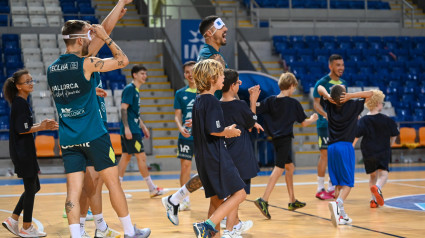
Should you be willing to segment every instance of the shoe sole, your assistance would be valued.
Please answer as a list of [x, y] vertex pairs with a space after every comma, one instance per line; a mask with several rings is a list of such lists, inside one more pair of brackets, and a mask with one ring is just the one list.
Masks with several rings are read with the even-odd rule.
[[193, 225], [193, 229], [197, 238], [202, 238], [202, 237], [199, 231], [195, 225]]
[[383, 206], [384, 205], [384, 201], [383, 197], [379, 194], [377, 186], [375, 185], [376, 186], [372, 186], [370, 189], [371, 191], [374, 195], [379, 206]]
[[328, 206], [331, 213], [331, 221], [334, 227], [337, 227], [338, 226], [337, 219], [335, 216], [335, 214], [333, 206], [330, 202], [328, 205]]
[[[172, 224], [176, 226], [180, 225], [179, 224], [179, 222], [175, 223], [170, 218], [167, 211], [168, 211], [167, 206], [163, 199], [161, 199], [162, 204], [166, 210], [167, 217]], [[168, 197], [163, 197], [166, 198], [168, 201]]]
[[15, 234], [11, 229], [10, 230], [6, 223], [3, 222], [2, 224], [4, 228], [5, 227], [8, 231], [17, 236], [19, 236], [19, 234]]
[[253, 203], [256, 205], [256, 206], [260, 211], [267, 219], [271, 219], [271, 216], [266, 216], [268, 215], [264, 212], [263, 211], [263, 210], [260, 204], [256, 202]]

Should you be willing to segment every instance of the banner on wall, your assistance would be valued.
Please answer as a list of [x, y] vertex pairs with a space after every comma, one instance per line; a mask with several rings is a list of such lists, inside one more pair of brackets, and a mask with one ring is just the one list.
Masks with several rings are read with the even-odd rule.
[[182, 52], [181, 51], [182, 62], [184, 63], [188, 61], [196, 61], [199, 53], [205, 41], [203, 37], [200, 33], [198, 28], [201, 20], [181, 20], [181, 44], [182, 44], [181, 48]]

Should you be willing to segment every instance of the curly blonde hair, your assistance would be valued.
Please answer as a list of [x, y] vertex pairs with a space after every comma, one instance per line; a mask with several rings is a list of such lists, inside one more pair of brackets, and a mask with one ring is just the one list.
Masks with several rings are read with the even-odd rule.
[[206, 59], [196, 63], [193, 69], [193, 77], [198, 91], [201, 93], [204, 91], [207, 91], [211, 89], [211, 85], [215, 84], [217, 81], [218, 77], [224, 74], [224, 69], [222, 65], [219, 61], [212, 59]]
[[378, 90], [372, 90], [373, 94], [371, 98], [366, 102], [366, 107], [371, 111], [375, 109], [378, 105], [384, 101], [385, 95], [382, 91]]

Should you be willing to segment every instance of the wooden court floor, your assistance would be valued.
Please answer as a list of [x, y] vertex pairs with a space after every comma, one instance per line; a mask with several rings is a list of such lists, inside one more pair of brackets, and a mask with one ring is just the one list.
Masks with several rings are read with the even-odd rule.
[[[320, 201], [314, 197], [316, 189], [316, 180], [315, 168], [297, 168], [297, 172], [305, 172], [294, 177], [296, 198], [307, 203], [306, 207], [293, 212], [287, 210], [288, 198], [283, 175], [280, 179], [269, 201], [272, 220], [265, 219], [251, 201], [262, 195], [268, 180], [268, 176], [260, 176], [253, 179], [251, 193], [240, 207], [240, 219], [245, 220], [252, 220], [255, 226], [242, 236], [248, 238], [258, 237], [263, 238], [286, 237], [425, 237], [425, 211], [417, 211], [401, 209], [386, 206], [375, 209], [369, 208], [370, 193], [368, 186], [368, 177], [364, 172], [356, 173], [356, 183], [345, 205], [346, 212], [353, 220], [352, 226], [345, 226], [333, 227], [329, 218], [328, 201]], [[125, 181], [122, 186], [126, 192], [132, 194], [133, 198], [128, 200], [129, 207], [132, 220], [140, 227], [150, 227], [152, 231], [151, 237], [195, 237], [192, 228], [192, 223], [206, 219], [209, 201], [205, 198], [202, 189], [191, 194], [191, 211], [179, 212], [180, 226], [174, 226], [167, 219], [160, 198], [150, 199], [145, 181], [137, 181]], [[42, 184], [40, 192], [36, 198], [34, 212], [34, 219], [42, 223], [45, 232], [51, 237], [69, 237], [67, 222], [62, 216], [65, 198], [65, 183]], [[382, 191], [385, 199], [409, 195], [425, 194], [425, 164], [400, 164], [392, 167], [418, 168], [411, 171], [399, 171], [390, 173], [389, 181]], [[4, 220], [13, 209], [23, 190], [23, 185], [0, 186], [0, 219]], [[103, 213], [106, 221], [111, 228], [122, 231], [120, 223], [109, 202], [109, 197], [104, 186], [103, 203]], [[170, 194], [180, 186], [177, 179], [159, 179], [154, 182], [160, 186], [171, 189]], [[86, 221], [86, 229], [90, 235], [94, 236], [94, 225], [93, 221]], [[15, 237], [0, 226], [0, 238]], [[40, 177], [47, 180], [56, 178], [63, 179], [63, 175], [45, 175]], [[157, 172], [152, 175], [161, 175], [165, 178], [170, 177], [177, 173], [161, 173]], [[0, 178], [0, 182], [11, 179], [11, 177]], [[137, 178], [137, 173], [127, 174], [132, 176]]]

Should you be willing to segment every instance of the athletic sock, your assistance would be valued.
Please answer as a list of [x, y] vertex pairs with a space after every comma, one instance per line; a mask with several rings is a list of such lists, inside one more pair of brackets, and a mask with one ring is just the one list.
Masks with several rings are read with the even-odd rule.
[[382, 190], [380, 185], [376, 184], [377, 187], [381, 190]]
[[189, 203], [190, 203], [190, 196], [186, 196], [183, 200], [184, 202]]
[[83, 235], [85, 230], [85, 225], [86, 217], [80, 217], [80, 234]]
[[208, 224], [215, 229], [216, 225], [217, 224], [213, 223], [209, 218], [207, 221], [204, 222]]
[[345, 210], [343, 204], [344, 203], [342, 199], [338, 198], [336, 201], [340, 212], [340, 215], [344, 217], [346, 216]]
[[132, 223], [131, 221], [130, 214], [125, 217], [119, 217], [120, 220], [124, 229], [124, 234], [130, 236], [134, 236], [135, 234], [134, 228]]
[[239, 223], [233, 226], [233, 229], [239, 230], [241, 228], [242, 224], [242, 223], [240, 220]]
[[171, 196], [170, 201], [175, 205], [177, 205], [181, 203], [185, 197], [187, 197], [190, 193], [186, 187], [186, 185], [183, 185], [178, 191]]
[[153, 182], [150, 176], [146, 176], [148, 177], [144, 177], [144, 179], [146, 182], [148, 186], [150, 191], [152, 191], [156, 189], [156, 187]]
[[328, 192], [331, 192], [335, 190], [335, 185], [334, 187], [331, 181], [331, 179], [329, 179], [328, 186]]
[[72, 238], [76, 238], [81, 237], [80, 228], [80, 224], [70, 224], [69, 227], [70, 233]]
[[96, 226], [96, 230], [97, 229], [101, 231], [105, 231], [108, 227], [105, 221], [104, 222], [103, 214], [102, 213], [95, 215], [93, 214], [94, 221]]
[[318, 181], [318, 185], [317, 192], [323, 191], [321, 190], [324, 189], [324, 179], [326, 178], [322, 177], [317, 177]]

